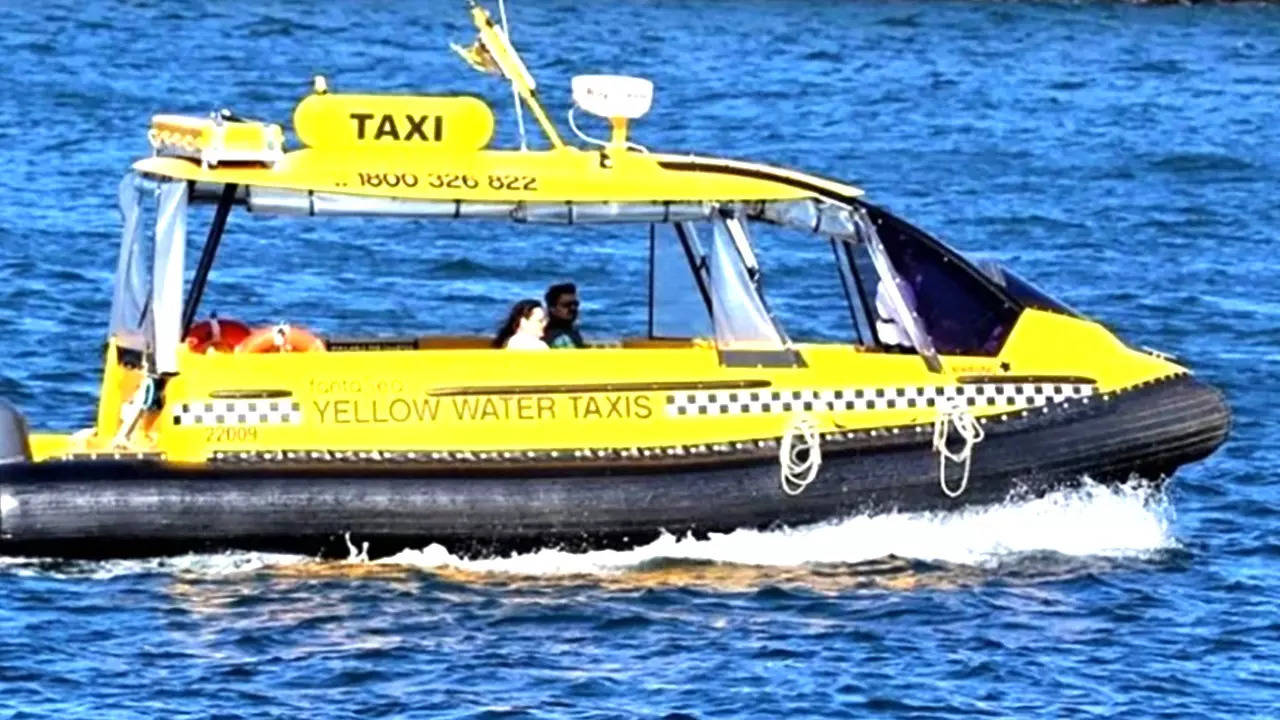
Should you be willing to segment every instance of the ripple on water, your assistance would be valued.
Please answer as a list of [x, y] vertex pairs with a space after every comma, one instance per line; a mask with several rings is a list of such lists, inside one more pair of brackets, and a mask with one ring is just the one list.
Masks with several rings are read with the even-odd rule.
[[1151, 169], [1173, 173], [1199, 174], [1216, 173], [1246, 173], [1254, 168], [1248, 160], [1234, 155], [1219, 152], [1203, 151], [1201, 152], [1180, 152], [1157, 156], [1150, 161]]
[[[1226, 390], [1238, 419], [1229, 443], [1211, 459], [1180, 471], [1167, 496], [1098, 492], [942, 516], [878, 516], [777, 533], [735, 532], [698, 541], [669, 537], [628, 553], [542, 553], [472, 562], [424, 547], [375, 564], [238, 553], [107, 563], [0, 560], [1, 715], [157, 717], [693, 717], [1090, 716], [1263, 717], [1273, 715], [1278, 616], [1276, 374], [1280, 296], [1272, 252], [1280, 215], [1274, 191], [1280, 132], [1269, 111], [1280, 77], [1280, 14], [1266, 4], [1152, 8], [1105, 4], [827, 3], [799, 9], [792, 3], [576, 4], [557, 0], [506, 7], [551, 116], [564, 118], [570, 75], [588, 70], [646, 75], [657, 82], [654, 109], [631, 130], [649, 148], [763, 159], [857, 182], [880, 202], [964, 249], [999, 258], [1140, 344], [1173, 351]], [[476, 91], [497, 109], [496, 145], [516, 142], [507, 86], [469, 73], [444, 47], [472, 36], [465, 18], [405, 4], [297, 5], [265, 0], [232, 8], [167, 4], [17, 3], [0, 15], [7, 94], [0, 98], [0, 304], [6, 361], [0, 372], [0, 395], [18, 402], [39, 426], [74, 427], [91, 422], [116, 236], [115, 182], [135, 155], [147, 153], [143, 130], [150, 113], [223, 108], [283, 123], [317, 71], [343, 91]], [[207, 299], [208, 307], [270, 323], [286, 318], [331, 333], [489, 331], [511, 302], [565, 278], [579, 281], [593, 338], [645, 327], [647, 230], [269, 218], [234, 215]], [[795, 242], [762, 252], [766, 289], [786, 328], [836, 328], [844, 311], [824, 309]], [[182, 62], [165, 62], [139, 48], [182, 48]]]

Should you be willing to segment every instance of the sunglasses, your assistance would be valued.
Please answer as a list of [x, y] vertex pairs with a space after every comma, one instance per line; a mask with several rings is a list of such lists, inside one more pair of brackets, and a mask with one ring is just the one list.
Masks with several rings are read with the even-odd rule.
[[563, 301], [557, 303], [556, 306], [571, 309], [577, 309], [581, 306], [579, 301]]

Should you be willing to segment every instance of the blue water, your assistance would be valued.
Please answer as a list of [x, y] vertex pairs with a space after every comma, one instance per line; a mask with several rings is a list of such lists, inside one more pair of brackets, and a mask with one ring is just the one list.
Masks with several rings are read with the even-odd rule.
[[[1280, 204], [1280, 6], [1144, 7], [1108, 4], [688, 2], [511, 2], [513, 31], [562, 130], [570, 76], [587, 71], [642, 74], [657, 82], [654, 111], [634, 126], [634, 139], [653, 148], [756, 158], [842, 178], [968, 253], [1004, 261], [1132, 341], [1177, 354], [1227, 393], [1237, 418], [1230, 440], [1212, 458], [1182, 470], [1164, 494], [1097, 489], [956, 515], [867, 517], [784, 533], [741, 532], [696, 543], [668, 538], [630, 553], [542, 554], [477, 562], [418, 547], [376, 564], [241, 553], [131, 562], [79, 563], [24, 559], [0, 563], [0, 717], [453, 717], [457, 718], [1098, 717], [1272, 717], [1280, 688], [1280, 566], [1277, 412]], [[478, 91], [502, 112], [498, 143], [517, 142], [504, 85], [469, 71], [445, 47], [472, 38], [461, 3], [312, 3], [266, 0], [229, 4], [6, 3], [0, 32], [0, 390], [42, 427], [73, 429], [90, 423], [117, 238], [114, 185], [144, 144], [149, 114], [228, 108], [285, 123], [316, 72], [340, 90]], [[334, 333], [489, 331], [510, 301], [568, 276], [581, 284], [588, 337], [625, 336], [643, 327], [643, 237], [628, 228], [555, 230], [502, 225], [264, 219], [234, 216], [205, 307], [258, 322], [287, 319]], [[793, 336], [834, 336], [843, 318], [814, 267], [830, 251], [803, 237], [761, 238], [767, 287]]]

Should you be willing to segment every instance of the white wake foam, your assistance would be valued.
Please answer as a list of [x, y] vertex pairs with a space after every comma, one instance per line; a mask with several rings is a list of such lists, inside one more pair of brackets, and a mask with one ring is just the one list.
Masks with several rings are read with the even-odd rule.
[[[546, 550], [503, 558], [469, 560], [454, 556], [438, 545], [407, 550], [371, 563], [434, 570], [455, 570], [467, 573], [548, 577], [593, 575], [616, 576], [664, 561], [799, 569], [809, 565], [857, 563], [891, 556], [979, 567], [992, 566], [1009, 557], [1033, 552], [1052, 552], [1068, 556], [1139, 557], [1179, 546], [1172, 530], [1173, 510], [1165, 495], [1145, 487], [1108, 488], [1091, 483], [1082, 489], [1055, 493], [1040, 499], [944, 513], [901, 513], [854, 517], [820, 525], [777, 531], [740, 530], [699, 540], [665, 535], [650, 544], [630, 550], [580, 553]], [[154, 573], [217, 577], [316, 563], [311, 557], [263, 553], [234, 552], [151, 559], [76, 563], [0, 557], [0, 571], [63, 574], [99, 578]], [[353, 556], [349, 564], [371, 567]]]
[[1145, 488], [1106, 488], [1092, 483], [1082, 489], [1056, 493], [1040, 499], [947, 513], [902, 513], [856, 517], [816, 526], [768, 532], [741, 530], [700, 540], [664, 536], [649, 545], [626, 551], [597, 551], [582, 554], [548, 550], [505, 558], [474, 560], [458, 559], [437, 544], [421, 550], [407, 550], [379, 561], [428, 568], [452, 568], [472, 572], [545, 576], [622, 573], [661, 559], [757, 566], [786, 567], [832, 563], [853, 563], [893, 556], [986, 567], [1012, 555], [1041, 551], [1073, 556], [1140, 556], [1178, 546], [1171, 528], [1173, 511], [1165, 496]]
[[260, 570], [309, 562], [310, 558], [294, 555], [251, 552], [228, 552], [213, 554], [191, 554], [173, 557], [95, 561], [71, 561], [52, 558], [0, 557], [0, 571], [23, 575], [41, 575], [59, 577], [79, 577], [95, 579], [107, 579], [123, 576], [154, 574], [175, 574], [188, 573], [203, 577], [235, 576]]

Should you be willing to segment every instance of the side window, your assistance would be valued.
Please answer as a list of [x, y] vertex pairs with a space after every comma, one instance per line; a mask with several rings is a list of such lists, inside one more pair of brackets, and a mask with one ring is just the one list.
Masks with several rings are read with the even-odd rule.
[[1005, 298], [980, 274], [943, 245], [907, 223], [874, 206], [864, 205], [895, 270], [914, 296], [915, 310], [937, 351], [944, 354], [993, 355], [998, 353], [1017, 319], [1019, 308]]
[[877, 345], [880, 341], [876, 333], [873, 295], [876, 287], [875, 282], [876, 274], [865, 245], [861, 243], [854, 244], [843, 239], [834, 238], [830, 241], [835, 258], [842, 286], [847, 297], [850, 319], [856, 333], [858, 343], [864, 345]]
[[872, 340], [865, 333], [865, 320], [856, 282], [848, 263], [848, 245], [841, 241], [824, 242], [819, 238], [765, 222], [753, 222], [749, 227], [752, 241], [759, 251], [762, 290], [767, 298], [770, 310], [793, 340], [866, 344]]
[[681, 339], [713, 336], [713, 329], [708, 309], [710, 302], [693, 275], [693, 264], [702, 261], [703, 252], [689, 243], [697, 243], [694, 237], [683, 238], [673, 224], [651, 224], [650, 229], [650, 278], [649, 337], [657, 339]]

